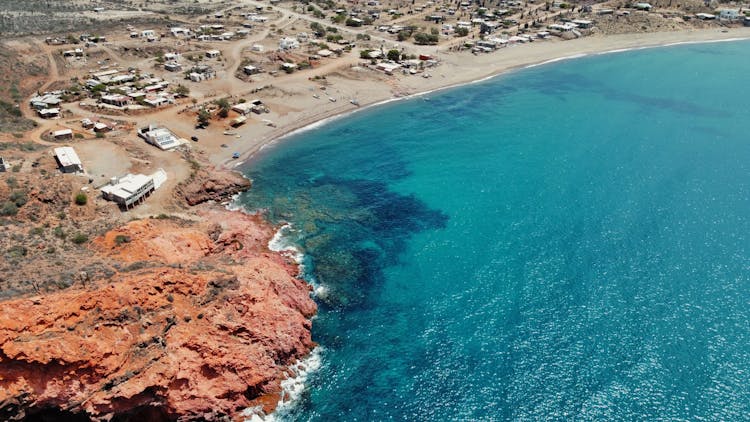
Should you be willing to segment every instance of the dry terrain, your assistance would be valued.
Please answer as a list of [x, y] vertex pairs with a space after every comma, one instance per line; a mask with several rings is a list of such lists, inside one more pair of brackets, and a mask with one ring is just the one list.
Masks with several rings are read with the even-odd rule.
[[[0, 413], [3, 419], [90, 417], [101, 420], [241, 419], [242, 409], [255, 406], [258, 414], [271, 411], [279, 399], [281, 379], [291, 375], [290, 366], [311, 350], [310, 319], [316, 308], [291, 259], [266, 250], [274, 229], [257, 218], [223, 210], [230, 197], [251, 184], [230, 169], [298, 128], [374, 104], [470, 82], [522, 67], [564, 57], [682, 42], [697, 42], [750, 37], [744, 18], [745, 2], [714, 4], [693, 0], [656, 0], [647, 7], [619, 0], [600, 2], [538, 2], [384, 1], [334, 2], [170, 0], [152, 1], [8, 0], [0, 13], [0, 105], [0, 155], [6, 171], [0, 174]], [[104, 199], [101, 188], [129, 173], [147, 176], [164, 173], [166, 181], [136, 206], [125, 210]], [[84, 171], [62, 174], [53, 151], [62, 145], [75, 148]], [[163, 150], [141, 139], [137, 131], [161, 126], [179, 146]]]

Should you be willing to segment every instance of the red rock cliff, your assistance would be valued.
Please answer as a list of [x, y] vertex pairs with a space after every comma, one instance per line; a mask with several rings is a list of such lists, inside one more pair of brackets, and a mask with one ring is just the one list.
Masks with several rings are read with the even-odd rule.
[[201, 222], [150, 219], [132, 222], [93, 241], [92, 254], [120, 261], [120, 270], [111, 280], [88, 280], [83, 275], [78, 285], [64, 292], [3, 302], [0, 311], [0, 420], [19, 419], [36, 414], [84, 415], [96, 420], [107, 420], [115, 416], [132, 420], [210, 420], [239, 419], [239, 413], [248, 406], [263, 405], [268, 412], [277, 401], [281, 381], [286, 375], [286, 368], [311, 350], [310, 317], [317, 311], [306, 283], [295, 278], [296, 268], [279, 255], [265, 251], [274, 230], [254, 217], [225, 211], [203, 212]]

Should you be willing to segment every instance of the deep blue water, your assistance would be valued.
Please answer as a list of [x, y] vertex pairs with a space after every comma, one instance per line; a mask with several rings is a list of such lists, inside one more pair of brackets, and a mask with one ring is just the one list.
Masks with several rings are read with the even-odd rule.
[[306, 253], [308, 275], [319, 288], [320, 311], [314, 322], [314, 339], [323, 346], [323, 367], [309, 377], [309, 388], [299, 402], [281, 415], [291, 420], [496, 420], [521, 419], [650, 420], [747, 420], [750, 416], [750, 61], [748, 41], [671, 47], [589, 57], [523, 70], [488, 81], [367, 110], [296, 136], [268, 149], [245, 169], [255, 186], [238, 200], [251, 210], [266, 209], [272, 222], [291, 221], [295, 230], [287, 236]]

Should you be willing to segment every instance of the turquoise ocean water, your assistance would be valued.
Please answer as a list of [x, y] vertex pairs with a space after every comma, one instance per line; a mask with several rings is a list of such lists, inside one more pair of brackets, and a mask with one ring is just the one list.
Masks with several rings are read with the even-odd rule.
[[304, 251], [307, 276], [317, 287], [320, 311], [314, 322], [314, 339], [322, 345], [322, 367], [308, 376], [305, 394], [278, 415], [289, 420], [748, 420], [750, 414], [750, 42], [737, 42], [678, 46], [588, 57], [531, 68], [483, 82], [367, 110], [295, 136], [266, 150], [245, 169], [255, 186], [237, 200], [249, 210], [266, 210], [271, 221], [293, 223], [284, 240]]

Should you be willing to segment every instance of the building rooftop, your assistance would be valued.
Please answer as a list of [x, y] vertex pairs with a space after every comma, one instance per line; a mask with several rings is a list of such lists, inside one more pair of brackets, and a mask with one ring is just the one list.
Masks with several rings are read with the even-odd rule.
[[128, 174], [118, 179], [120, 180], [115, 184], [108, 185], [101, 188], [102, 191], [109, 195], [117, 197], [123, 200], [126, 200], [135, 194], [140, 188], [149, 183], [152, 182], [152, 178], [142, 174]]
[[79, 157], [75, 151], [72, 147], [59, 147], [54, 149], [55, 156], [57, 157], [62, 167], [75, 166], [81, 166], [82, 164]]

